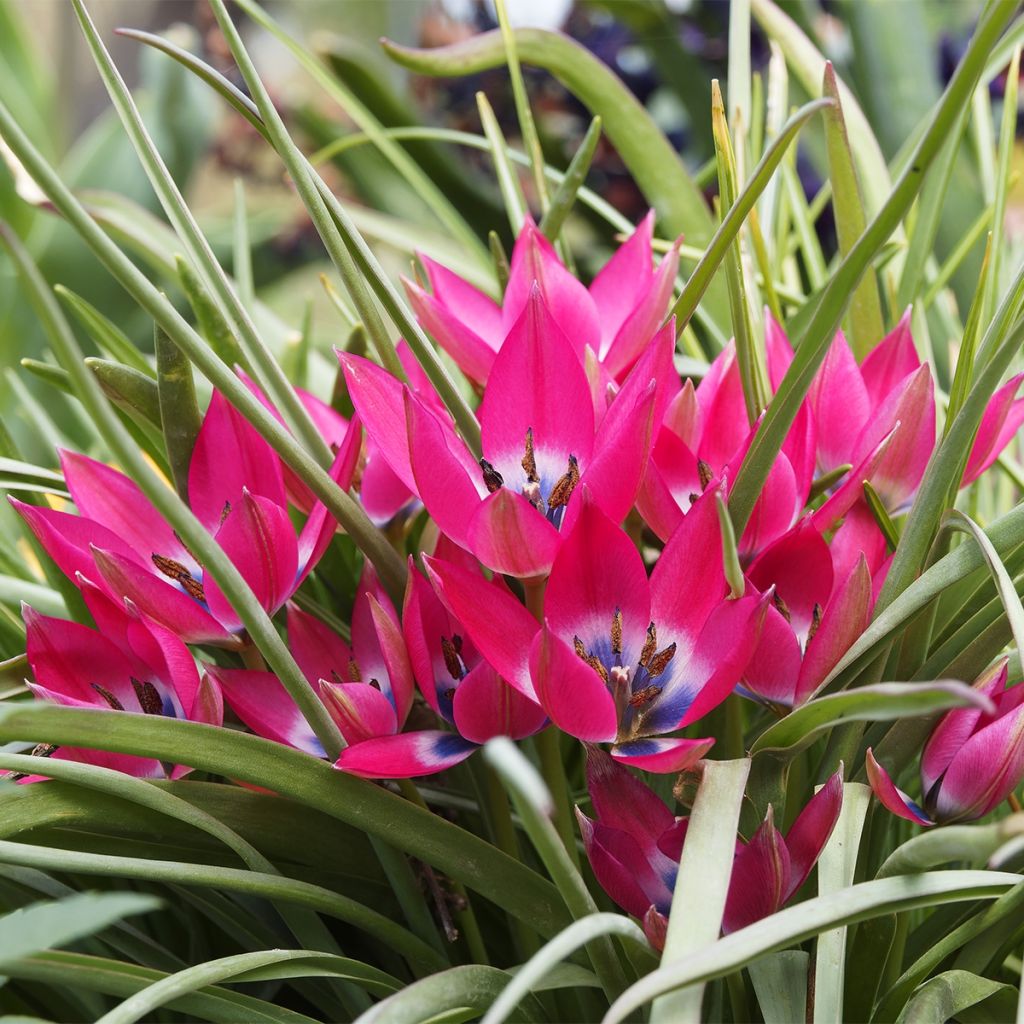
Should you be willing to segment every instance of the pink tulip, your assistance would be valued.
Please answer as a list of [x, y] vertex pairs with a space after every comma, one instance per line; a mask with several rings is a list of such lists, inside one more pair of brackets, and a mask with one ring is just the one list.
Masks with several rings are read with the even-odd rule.
[[[613, 900], [627, 912], [641, 919], [651, 943], [662, 948], [688, 822], [688, 818], [675, 818], [668, 806], [634, 775], [599, 750], [591, 749], [587, 762], [587, 783], [596, 819], [577, 813], [586, 852], [598, 881]], [[795, 895], [810, 874], [835, 826], [842, 805], [842, 776], [840, 768], [806, 805], [784, 838], [775, 826], [771, 809], [750, 842], [737, 841], [722, 930], [726, 935], [778, 911]]]
[[406, 291], [422, 325], [451, 356], [468, 377], [482, 386], [488, 382], [496, 357], [528, 303], [530, 291], [536, 284], [555, 321], [570, 340], [581, 364], [593, 359], [600, 367], [601, 384], [622, 379], [639, 357], [666, 316], [678, 267], [678, 254], [673, 248], [654, 270], [652, 247], [654, 216], [650, 212], [587, 288], [563, 266], [555, 250], [530, 219], [519, 233], [512, 255], [509, 280], [501, 305], [443, 266], [421, 255], [431, 291], [405, 279]]
[[589, 382], [571, 344], [546, 305], [537, 287], [495, 360], [480, 410], [483, 458], [477, 463], [447, 417], [372, 362], [341, 354], [353, 402], [369, 436], [397, 476], [418, 496], [442, 532], [494, 571], [526, 579], [546, 576], [568, 529], [578, 515], [581, 490], [586, 485], [608, 517], [620, 522], [632, 507], [649, 452], [652, 424], [660, 419], [663, 403], [657, 381], [667, 378], [674, 338], [670, 326], [656, 336], [597, 424]]
[[988, 814], [1012, 793], [1024, 777], [1024, 684], [1019, 683], [1007, 689], [1007, 660], [1003, 659], [976, 680], [975, 688], [983, 699], [975, 706], [950, 710], [942, 716], [924, 748], [921, 759], [921, 802], [916, 802], [897, 787], [869, 749], [866, 756], [866, 767], [870, 784], [881, 803], [898, 816], [925, 826], [975, 820]]
[[[35, 680], [28, 685], [37, 698], [62, 705], [165, 716], [221, 726], [223, 713], [219, 692], [201, 677], [191, 653], [175, 634], [139, 611], [130, 612], [108, 598], [92, 584], [84, 583], [81, 589], [100, 632], [75, 623], [45, 616], [23, 605], [28, 662]], [[178, 777], [191, 769], [161, 763], [154, 759], [82, 748], [60, 747], [49, 756], [101, 765], [143, 778]]]
[[[111, 467], [81, 454], [60, 452], [66, 484], [78, 511], [78, 515], [11, 501], [56, 563], [72, 580], [87, 579], [97, 584], [117, 603], [128, 598], [144, 614], [188, 642], [238, 646], [241, 621], [215, 582], [205, 577], [204, 569], [133, 481]], [[238, 569], [264, 608], [271, 614], [281, 607], [315, 566], [334, 534], [336, 524], [322, 504], [316, 502], [298, 536], [290, 520], [282, 462], [273, 450], [219, 392], [215, 393], [204, 419], [190, 463], [188, 487], [190, 507]], [[330, 471], [340, 485], [347, 488], [355, 470], [360, 440], [359, 424], [352, 425]]]
[[543, 623], [537, 622], [509, 592], [483, 582], [479, 575], [439, 558], [425, 560], [441, 599], [463, 624], [476, 647], [496, 670], [526, 697], [539, 703], [556, 726], [583, 741], [612, 744], [612, 756], [650, 771], [675, 772], [692, 763], [708, 750], [713, 740], [665, 737], [698, 720], [731, 693], [755, 648], [768, 600], [757, 595], [728, 601], [715, 492], [709, 491], [693, 508], [665, 548], [650, 577], [632, 540], [591, 500], [584, 500], [577, 522], [556, 556], [544, 598]]

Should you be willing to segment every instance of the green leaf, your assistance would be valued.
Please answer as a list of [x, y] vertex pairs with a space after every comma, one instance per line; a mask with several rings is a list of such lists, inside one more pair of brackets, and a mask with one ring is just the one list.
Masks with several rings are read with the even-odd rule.
[[[732, 872], [738, 822], [750, 765], [748, 758], [728, 761], [704, 761], [701, 781], [690, 817], [672, 899], [662, 963], [670, 963], [691, 958], [714, 945], [720, 933]], [[685, 991], [674, 992], [655, 1001], [651, 1013], [651, 1024], [701, 1020], [703, 985], [698, 984]]]
[[[832, 189], [832, 201], [840, 252], [843, 257], [848, 254], [864, 230], [866, 222], [860, 186], [854, 164], [835, 72], [830, 62], [825, 65], [822, 93], [833, 101], [833, 106], [824, 113], [829, 173]], [[859, 363], [882, 340], [884, 332], [880, 296], [874, 272], [870, 269], [863, 277], [850, 300], [849, 322], [851, 347]]]
[[986, 707], [985, 700], [971, 687], [955, 680], [926, 683], [882, 683], [816, 698], [795, 709], [760, 735], [751, 748], [753, 754], [769, 751], [785, 751], [789, 757], [805, 748], [824, 732], [831, 730], [840, 722], [863, 721], [887, 721], [907, 717], [916, 717], [957, 707]]
[[197, 400], [191, 364], [185, 354], [169, 339], [164, 331], [157, 324], [154, 341], [157, 364], [158, 409], [169, 465], [177, 492], [184, 502], [188, 500], [188, 477], [192, 454], [202, 422]]
[[594, 116], [583, 139], [573, 156], [538, 225], [539, 229], [548, 239], [553, 241], [558, 238], [563, 224], [574, 204], [589, 169], [602, 134], [602, 122], [600, 116]]
[[945, 972], [926, 982], [916, 990], [897, 1018], [897, 1024], [930, 1024], [935, 1021], [964, 1020], [963, 1011], [982, 1003], [988, 1004], [981, 1018], [965, 1018], [984, 1020], [1009, 1020], [1016, 1012], [1018, 998], [1016, 989], [1009, 985], [990, 980], [965, 971], [954, 970]]
[[151, 377], [155, 376], [153, 368], [127, 336], [111, 321], [84, 299], [60, 284], [54, 286], [54, 291], [64, 304], [69, 308], [98, 347], [113, 359]]
[[154, 910], [160, 906], [160, 901], [152, 897], [133, 893], [81, 893], [59, 900], [35, 904], [19, 909], [0, 918], [0, 968], [6, 969], [10, 963], [54, 947], [74, 942], [81, 938], [94, 934], [125, 917]]
[[482, 128], [489, 144], [496, 177], [512, 232], [515, 234], [519, 232], [529, 211], [520, 183], [508, 156], [508, 147], [500, 125], [487, 97], [483, 92], [476, 92], [476, 102]]
[[747, 966], [765, 1024], [791, 1024], [795, 1021], [805, 1021], [807, 1016], [809, 954], [802, 950], [784, 950], [756, 960]]
[[922, 872], [951, 862], [965, 862], [971, 864], [984, 864], [1004, 845], [1020, 839], [1024, 832], [1024, 814], [1018, 813], [990, 824], [953, 825], [924, 832], [915, 836], [896, 848], [881, 865], [876, 876], [880, 878]]
[[918, 875], [865, 882], [839, 892], [805, 901], [728, 935], [702, 951], [664, 965], [635, 984], [612, 1006], [604, 1020], [604, 1024], [617, 1024], [628, 1019], [638, 1008], [668, 992], [709, 981], [740, 969], [756, 958], [810, 938], [830, 928], [845, 926], [885, 914], [953, 902], [995, 898], [1019, 884], [1019, 875], [990, 871], [942, 871]]

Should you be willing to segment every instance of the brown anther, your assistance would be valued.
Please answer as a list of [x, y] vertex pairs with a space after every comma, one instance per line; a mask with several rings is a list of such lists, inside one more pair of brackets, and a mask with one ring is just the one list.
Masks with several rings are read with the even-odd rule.
[[529, 482], [535, 483], [539, 482], [535, 457], [532, 428], [527, 428], [525, 446], [525, 453], [521, 463], [523, 469]]
[[445, 699], [450, 700], [454, 698], [456, 692], [456, 688], [450, 687], [444, 691], [443, 696], [444, 694]]
[[446, 668], [449, 674], [453, 679], [458, 680], [462, 678], [462, 670], [457, 650], [453, 642], [446, 637], [442, 636], [441, 641], [442, 652]]
[[676, 643], [674, 642], [652, 657], [651, 657], [646, 667], [650, 676], [653, 678], [661, 674], [666, 668], [673, 658], [676, 651]]
[[586, 659], [587, 653], [581, 639], [575, 634], [573, 641], [574, 650], [577, 656], [583, 659]]
[[149, 681], [143, 682], [134, 677], [130, 677], [130, 681], [138, 699], [143, 713], [161, 715], [163, 711], [163, 702], [155, 686]]
[[660, 687], [653, 685], [649, 685], [630, 696], [628, 703], [632, 708], [640, 707], [648, 703], [658, 696], [663, 691]]
[[602, 681], [607, 685], [609, 681], [609, 677], [607, 669], [597, 656], [589, 654], [584, 657], [584, 661], [601, 677]]
[[205, 603], [205, 595], [202, 584], [195, 579], [184, 565], [172, 559], [153, 553], [151, 557], [155, 566], [162, 574], [180, 584], [187, 594], [195, 600]]
[[808, 645], [814, 637], [821, 623], [823, 611], [821, 605], [817, 602], [813, 605], [810, 628], [808, 629], [807, 640]]
[[[59, 749], [56, 745], [45, 743], [41, 743], [34, 746], [28, 755], [31, 756], [47, 758], [53, 755]], [[4, 771], [0, 773], [0, 778], [13, 782], [29, 777], [30, 773], [26, 772], [8, 771]]]
[[369, 685], [376, 690], [381, 691], [382, 689], [381, 685], [378, 679], [374, 678], [369, 679]]
[[772, 593], [772, 602], [776, 609], [788, 623], [791, 621], [791, 614], [787, 606], [777, 590]]
[[648, 627], [647, 632], [646, 639], [642, 649], [639, 661], [641, 666], [647, 667], [651, 657], [655, 654], [657, 647], [657, 636], [655, 624], [651, 622]]
[[714, 472], [711, 466], [703, 460], [698, 459], [698, 474], [702, 490], [707, 488], [714, 476]]
[[348, 681], [351, 682], [361, 682], [362, 678], [361, 673], [354, 658], [350, 658], [347, 665]]
[[457, 654], [461, 656], [463, 648], [463, 638], [458, 634], [452, 634], [451, 642]]
[[613, 654], [621, 654], [623, 637], [622, 630], [622, 612], [617, 608], [612, 620], [611, 633], [611, 646]]
[[580, 473], [577, 460], [574, 455], [569, 455], [568, 468], [565, 474], [557, 481], [552, 489], [548, 499], [548, 506], [549, 510], [567, 505], [574, 490], [580, 479]]
[[222, 508], [220, 518], [220, 525], [222, 525], [231, 512], [232, 508], [230, 501], [226, 500]]
[[690, 492], [688, 495], [688, 501], [691, 506], [696, 503], [699, 498], [698, 494], [694, 492]]
[[335, 684], [342, 685], [346, 682], [337, 670], [332, 667], [330, 671], [331, 681]]
[[489, 493], [494, 493], [503, 487], [504, 483], [503, 477], [487, 459], [480, 458], [480, 465], [482, 470], [484, 483]]
[[115, 695], [109, 690], [97, 683], [92, 683], [91, 686], [107, 703], [113, 710], [119, 711], [123, 711], [124, 707]]

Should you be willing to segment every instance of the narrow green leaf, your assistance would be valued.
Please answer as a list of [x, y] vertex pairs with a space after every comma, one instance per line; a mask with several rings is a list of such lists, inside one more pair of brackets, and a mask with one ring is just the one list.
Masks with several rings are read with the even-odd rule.
[[85, 892], [50, 902], [36, 903], [0, 917], [0, 967], [5, 968], [12, 962], [48, 949], [72, 942], [100, 931], [124, 917], [157, 909], [161, 902], [150, 896], [131, 893], [91, 893]]
[[175, 259], [178, 278], [195, 316], [198, 329], [220, 360], [229, 366], [240, 365], [248, 371], [251, 365], [242, 352], [237, 339], [188, 261], [179, 254]]
[[989, 234], [987, 241], [976, 291], [969, 311], [962, 338], [958, 350], [953, 380], [949, 394], [943, 431], [943, 436], [947, 435], [967, 399], [974, 377], [975, 364], [988, 281], [991, 271], [992, 235]]
[[157, 386], [151, 377], [121, 363], [89, 357], [84, 361], [94, 375], [106, 395], [121, 408], [133, 416], [136, 421], [155, 429], [159, 437], [160, 423], [160, 410]]
[[255, 297], [251, 252], [249, 237], [244, 184], [241, 178], [236, 178], [234, 182], [233, 239], [233, 270], [240, 301], [246, 309], [252, 309]]
[[795, 1021], [806, 1021], [807, 1014], [809, 954], [802, 950], [784, 950], [753, 961], [748, 968], [765, 1024], [791, 1024]]
[[514, 234], [519, 232], [528, 213], [528, 207], [515, 171], [507, 155], [507, 145], [504, 135], [488, 99], [483, 92], [476, 92], [476, 102], [483, 132], [489, 143], [497, 181], [505, 207], [511, 229]]
[[951, 970], [929, 980], [916, 990], [897, 1018], [897, 1024], [930, 1024], [935, 1021], [964, 1020], [963, 1012], [982, 1003], [988, 1004], [984, 1017], [972, 1019], [1007, 1020], [1017, 1007], [1017, 990], [1008, 984], [997, 982], [965, 971]]
[[1024, 836], [1024, 814], [1017, 813], [992, 824], [953, 825], [920, 833], [896, 848], [881, 865], [875, 877], [882, 878], [927, 871], [939, 866], [955, 862], [964, 862], [974, 865], [984, 865], [1003, 845]]
[[488, 235], [488, 241], [500, 293], [504, 294], [507, 287], [510, 275], [510, 264], [500, 238], [496, 231], [491, 230]]
[[[748, 758], [729, 761], [706, 761], [687, 830], [672, 901], [662, 963], [685, 961], [714, 946], [720, 933], [732, 872], [739, 816], [750, 765]], [[703, 985], [697, 984], [688, 989], [663, 996], [655, 1001], [651, 1013], [651, 1024], [701, 1020]]]
[[795, 709], [783, 719], [768, 728], [757, 738], [751, 749], [753, 754], [770, 751], [784, 751], [791, 756], [805, 748], [819, 736], [841, 722], [860, 721], [888, 721], [906, 717], [914, 717], [958, 707], [986, 707], [984, 699], [971, 687], [955, 680], [925, 683], [881, 683], [844, 692], [816, 698]]
[[730, 598], [741, 598], [745, 591], [745, 581], [739, 557], [736, 539], [724, 500], [720, 494], [717, 498], [718, 516], [722, 536], [723, 560], [726, 579], [730, 587]]
[[[832, 65], [829, 61], [825, 66], [822, 94], [834, 101], [824, 116], [830, 181], [832, 186], [832, 199], [840, 254], [847, 255], [863, 232], [866, 221], [860, 187], [853, 160], [836, 77]], [[850, 300], [849, 322], [851, 346], [859, 363], [882, 340], [884, 332], [880, 297], [874, 272], [868, 269]]]
[[159, 414], [168, 460], [176, 490], [183, 501], [188, 501], [188, 473], [194, 446], [199, 434], [202, 420], [197, 401], [191, 364], [186, 356], [167, 336], [160, 326], [156, 324], [154, 342], [156, 355], [158, 379], [157, 385]]
[[863, 494], [867, 505], [878, 527], [885, 539], [890, 552], [895, 550], [899, 542], [899, 533], [882, 500], [870, 482], [865, 480], [862, 485]]
[[98, 347], [113, 359], [152, 377], [154, 373], [153, 368], [126, 335], [111, 321], [85, 300], [58, 283], [53, 290], [66, 306], [75, 316]]
[[539, 229], [548, 239], [553, 241], [558, 238], [563, 224], [576, 200], [580, 189], [584, 182], [600, 140], [602, 129], [602, 122], [600, 116], [594, 116], [583, 139], [572, 158], [538, 225]]

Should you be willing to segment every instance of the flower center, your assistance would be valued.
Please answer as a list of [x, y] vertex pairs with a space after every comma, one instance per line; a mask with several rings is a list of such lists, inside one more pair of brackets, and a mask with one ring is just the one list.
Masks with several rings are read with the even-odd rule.
[[206, 600], [202, 583], [193, 576], [185, 565], [165, 556], [154, 553], [150, 556], [154, 564], [160, 573], [178, 584], [190, 597], [199, 602], [205, 604]]

